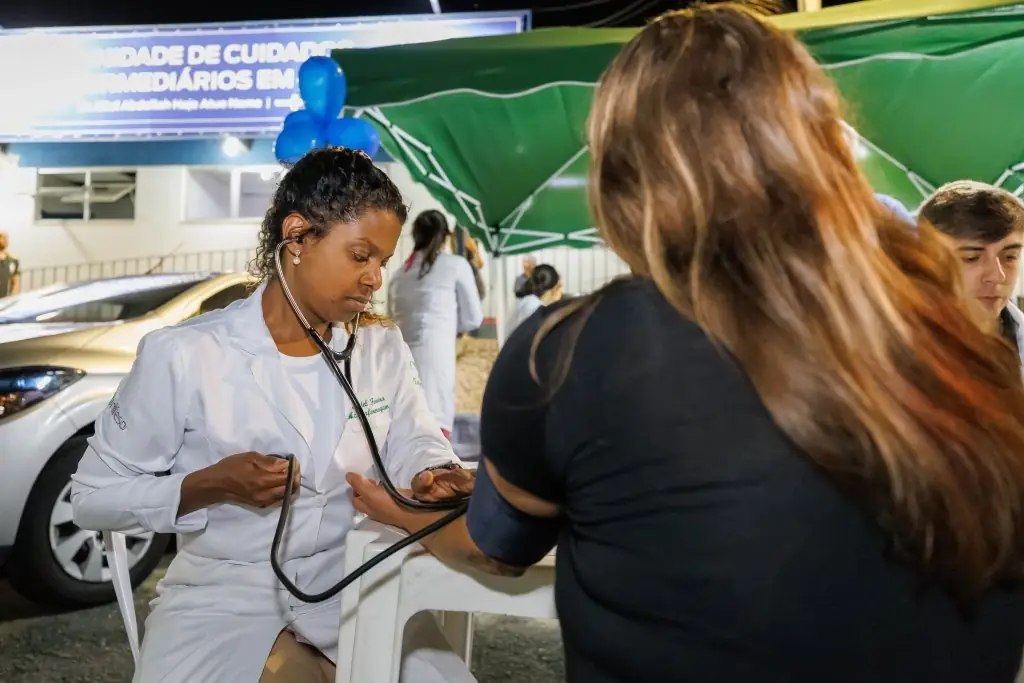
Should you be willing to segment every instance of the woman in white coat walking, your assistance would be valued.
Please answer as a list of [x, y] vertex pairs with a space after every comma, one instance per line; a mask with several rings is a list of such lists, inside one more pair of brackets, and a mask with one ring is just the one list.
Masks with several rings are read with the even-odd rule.
[[449, 238], [448, 222], [438, 210], [428, 210], [418, 215], [413, 224], [414, 251], [398, 273], [394, 274], [389, 288], [388, 305], [389, 313], [397, 322], [416, 362], [428, 404], [446, 437], [450, 437], [455, 415], [456, 349], [458, 335], [479, 328], [483, 320], [481, 302], [471, 266], [465, 258], [441, 251]]
[[[337, 653], [341, 597], [307, 605], [283, 589], [270, 566], [271, 545], [286, 485], [296, 492], [279, 556], [284, 572], [309, 594], [319, 592], [341, 580], [347, 534], [355, 520], [346, 472], [368, 473], [373, 467], [362, 429], [340, 387], [289, 306], [274, 270], [274, 254], [288, 240], [281, 255], [284, 276], [301, 311], [334, 349], [343, 349], [356, 320], [360, 326], [352, 360], [352, 375], [389, 474], [398, 487], [411, 487], [418, 496], [443, 496], [472, 489], [472, 477], [464, 470], [430, 469], [458, 462], [427, 406], [411, 356], [398, 330], [365, 311], [381, 283], [381, 271], [395, 250], [406, 214], [398, 188], [363, 153], [334, 149], [309, 153], [284, 176], [263, 225], [255, 268], [263, 280], [252, 296], [231, 306], [149, 334], [140, 345], [135, 364], [100, 418], [72, 484], [74, 521], [85, 529], [178, 533], [178, 552], [159, 585], [146, 626], [134, 683], [256, 683], [271, 676], [263, 669], [275, 643], [299, 641], [324, 657], [324, 677], [329, 679]], [[408, 636], [401, 680], [410, 683], [470, 682], [474, 680], [458, 657], [445, 647], [435, 624], [421, 621]], [[293, 454], [298, 468], [293, 482], [285, 482], [286, 462], [271, 454]]]

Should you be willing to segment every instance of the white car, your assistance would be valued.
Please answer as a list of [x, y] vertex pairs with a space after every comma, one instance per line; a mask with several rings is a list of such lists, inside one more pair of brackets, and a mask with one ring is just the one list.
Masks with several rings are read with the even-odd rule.
[[[76, 469], [97, 418], [132, 365], [139, 342], [146, 333], [224, 306], [245, 296], [252, 281], [248, 275], [191, 273], [128, 276], [46, 288], [0, 301], [0, 462], [3, 466], [0, 482], [0, 569], [18, 592], [38, 602], [70, 607], [100, 604], [115, 599], [100, 535], [74, 526], [70, 503], [70, 477]], [[146, 534], [127, 538], [133, 587], [145, 580], [168, 548], [171, 537]]]

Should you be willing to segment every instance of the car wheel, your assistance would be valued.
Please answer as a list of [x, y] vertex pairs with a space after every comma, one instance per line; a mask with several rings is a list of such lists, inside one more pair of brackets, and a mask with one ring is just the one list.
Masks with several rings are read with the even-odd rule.
[[[63, 445], [43, 471], [33, 488], [22, 516], [16, 541], [8, 562], [9, 579], [15, 590], [33, 601], [60, 607], [84, 607], [107, 603], [116, 599], [100, 533], [81, 529], [72, 522], [70, 498], [71, 478], [86, 448], [86, 437], [74, 437]], [[126, 537], [132, 588], [136, 587], [150, 575], [167, 549], [170, 539], [168, 535], [147, 533]]]

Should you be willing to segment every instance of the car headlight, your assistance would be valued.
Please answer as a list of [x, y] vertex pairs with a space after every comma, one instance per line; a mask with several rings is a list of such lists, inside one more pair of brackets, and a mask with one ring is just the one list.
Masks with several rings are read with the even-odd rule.
[[0, 420], [10, 417], [54, 395], [75, 382], [85, 375], [83, 371], [75, 369], [54, 367], [25, 367], [0, 370]]

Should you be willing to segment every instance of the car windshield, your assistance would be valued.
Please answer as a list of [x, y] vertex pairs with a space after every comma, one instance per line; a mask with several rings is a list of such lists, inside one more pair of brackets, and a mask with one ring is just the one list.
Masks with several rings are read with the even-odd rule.
[[25, 323], [108, 323], [133, 319], [146, 315], [209, 277], [197, 275], [163, 275], [119, 278], [81, 283], [22, 294], [13, 302], [0, 308], [0, 324]]

